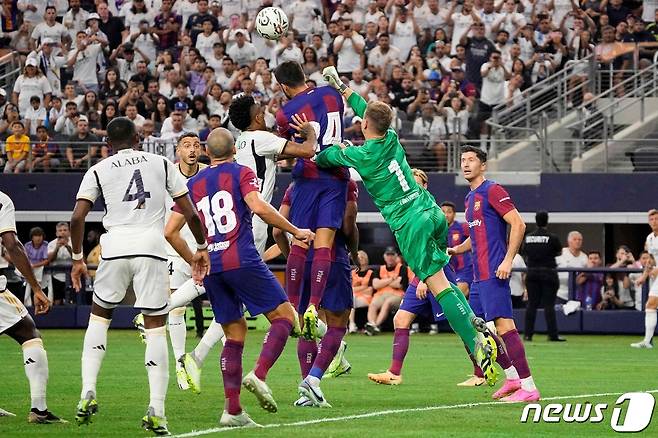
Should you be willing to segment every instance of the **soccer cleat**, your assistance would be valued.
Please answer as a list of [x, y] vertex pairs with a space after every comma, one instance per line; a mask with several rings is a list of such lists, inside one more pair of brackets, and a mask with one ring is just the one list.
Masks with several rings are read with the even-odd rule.
[[466, 387], [474, 387], [483, 385], [486, 381], [483, 377], [480, 377], [473, 375], [466, 380], [462, 382], [457, 384], [457, 386]]
[[639, 342], [630, 344], [631, 347], [641, 349], [652, 349], [653, 347], [653, 345], [644, 341]]
[[512, 394], [521, 388], [521, 379], [506, 379], [502, 387], [491, 396], [495, 400], [501, 399], [508, 396]]
[[292, 404], [296, 407], [313, 407], [314, 405], [312, 401], [308, 398], [306, 396], [302, 396]]
[[306, 377], [299, 385], [298, 390], [300, 397], [305, 397], [311, 401], [312, 406], [316, 407], [325, 408], [330, 408], [332, 407], [326, 400], [319, 386], [314, 387], [307, 381]]
[[341, 345], [337, 353], [328, 367], [323, 376], [323, 378], [335, 378], [347, 373], [351, 372], [351, 365], [344, 356], [347, 349], [347, 344], [343, 341], [341, 341]]
[[267, 384], [255, 375], [254, 371], [251, 371], [243, 378], [242, 385], [245, 389], [254, 394], [258, 400], [261, 407], [268, 412], [275, 413], [278, 409], [277, 404], [273, 397], [271, 390]]
[[429, 334], [431, 335], [435, 335], [439, 333], [439, 331], [438, 324], [431, 324], [430, 327]]
[[396, 375], [387, 370], [386, 372], [382, 373], [370, 373], [367, 375], [370, 380], [378, 384], [388, 385], [392, 385], [396, 386], [402, 384], [402, 379], [401, 375]]
[[28, 415], [28, 423], [41, 424], [67, 423], [69, 422], [58, 417], [49, 411], [48, 410], [42, 411], [32, 408]]
[[305, 312], [303, 316], [304, 323], [303, 330], [303, 337], [308, 340], [316, 340], [320, 338], [318, 332], [318, 322], [319, 320], [317, 311], [314, 305], [310, 304]]
[[78, 404], [77, 411], [75, 418], [76, 422], [79, 426], [85, 424], [90, 424], [92, 421], [92, 416], [96, 414], [98, 410], [98, 404], [95, 395], [92, 391], [88, 391], [85, 398], [81, 399]]
[[139, 314], [135, 316], [133, 320], [133, 324], [137, 330], [138, 331], [138, 335], [140, 339], [143, 344], [146, 344], [146, 336], [144, 322], [144, 317], [142, 313], [139, 313]]
[[381, 331], [379, 327], [376, 324], [368, 322], [365, 326], [366, 334], [369, 336], [373, 336], [379, 334]]
[[178, 380], [180, 370], [183, 371], [189, 388], [196, 394], [201, 393], [201, 369], [197, 363], [196, 359], [192, 353], [186, 353], [177, 360], [181, 367], [179, 371], [177, 367], [177, 378]]
[[540, 400], [540, 392], [536, 389], [531, 391], [527, 391], [521, 388], [510, 395], [499, 400], [506, 402], [532, 402]]
[[474, 316], [471, 319], [471, 323], [478, 333], [476, 342], [474, 355], [477, 363], [480, 367], [489, 386], [493, 386], [498, 379], [499, 373], [495, 365], [495, 361], [497, 357], [497, 346], [486, 324], [482, 318]]
[[11, 416], [15, 417], [16, 415], [12, 413], [1, 408], [0, 409], [0, 417], [4, 417]]
[[321, 319], [318, 319], [317, 328], [317, 332], [318, 340], [323, 338], [326, 333], [328, 328], [326, 323]]
[[187, 380], [187, 374], [185, 370], [180, 362], [176, 362], [176, 376], [177, 382], [179, 389], [185, 391], [191, 388]]
[[219, 422], [220, 426], [227, 427], [263, 427], [263, 426], [253, 421], [245, 411], [242, 411], [240, 414], [234, 415], [229, 414], [226, 410], [224, 410], [221, 417]]
[[410, 328], [409, 333], [411, 335], [415, 334], [420, 332], [420, 328], [418, 323], [413, 323]]
[[155, 435], [162, 436], [166, 436], [170, 435], [167, 426], [167, 422], [166, 417], [155, 416], [153, 407], [149, 407], [145, 415], [142, 419], [142, 426], [145, 430], [152, 431]]
[[350, 323], [348, 333], [350, 334], [354, 334], [358, 332], [358, 328], [356, 324], [354, 323]]
[[303, 334], [302, 330], [298, 313], [294, 307], [293, 308], [294, 317], [293, 322], [293, 327], [290, 336], [294, 338], [299, 338], [303, 336]]

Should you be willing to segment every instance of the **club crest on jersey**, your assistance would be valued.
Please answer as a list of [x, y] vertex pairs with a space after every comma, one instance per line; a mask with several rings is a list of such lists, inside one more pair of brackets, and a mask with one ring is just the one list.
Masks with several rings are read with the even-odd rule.
[[481, 205], [481, 201], [478, 200], [474, 202], [474, 211], [478, 211], [479, 210]]
[[452, 237], [453, 239], [453, 241], [458, 241], [460, 238], [460, 234], [458, 233], [453, 233]]

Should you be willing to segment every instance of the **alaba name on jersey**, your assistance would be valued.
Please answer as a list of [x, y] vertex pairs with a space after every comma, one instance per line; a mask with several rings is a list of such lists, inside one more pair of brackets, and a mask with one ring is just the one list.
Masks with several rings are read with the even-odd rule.
[[[251, 192], [260, 190], [258, 180], [254, 172], [249, 168], [233, 162], [210, 166], [190, 179], [187, 183], [191, 197], [205, 226], [211, 265], [210, 273], [216, 273], [261, 264], [262, 260], [255, 246], [252, 228], [252, 213], [245, 201], [245, 197]], [[176, 205], [173, 211], [179, 211]]]
[[[197, 245], [193, 234], [186, 222], [180, 231], [180, 235], [194, 253]], [[197, 163], [197, 172], [192, 175], [188, 176], [182, 173], [180, 169], [180, 163], [175, 165], [175, 166], [180, 175], [186, 181], [199, 173], [203, 169], [207, 168], [207, 165], [203, 163]], [[172, 246], [166, 241], [166, 249], [169, 257], [181, 257]], [[173, 198], [170, 198], [169, 206], [165, 220], [165, 222], [168, 221], [175, 204]]]
[[[465, 241], [470, 235], [469, 227], [467, 223], [462, 223], [454, 220], [448, 229], [448, 247], [454, 247], [459, 245]], [[471, 252], [469, 250], [463, 254], [452, 256], [449, 263], [456, 272], [467, 268], [472, 263], [471, 258]]]
[[483, 281], [495, 277], [496, 270], [505, 257], [507, 250], [507, 225], [502, 216], [515, 209], [515, 207], [509, 195], [503, 187], [492, 181], [485, 180], [481, 185], [467, 194], [465, 200], [465, 216], [469, 227], [472, 247], [474, 275], [474, 281]]
[[[295, 137], [296, 131], [290, 125], [293, 114], [305, 114], [317, 134], [317, 144], [316, 152], [320, 152], [328, 147], [342, 142], [344, 130], [342, 123], [344, 111], [343, 96], [330, 86], [324, 86], [305, 90], [294, 97], [277, 111], [276, 118], [279, 134], [288, 140], [302, 142], [299, 138]], [[349, 172], [346, 167], [340, 167], [319, 169], [313, 159], [298, 159], [292, 173], [293, 178], [300, 178], [317, 179], [328, 178], [349, 179]]]
[[235, 159], [237, 163], [250, 168], [255, 174], [259, 183], [259, 189], [263, 198], [267, 203], [271, 203], [272, 198], [275, 186], [276, 164], [276, 156], [280, 155], [285, 147], [287, 140], [272, 133], [267, 131], [242, 131], [235, 143], [236, 151]]
[[[15, 209], [13, 202], [10, 197], [1, 191], [0, 192], [0, 234], [7, 232], [16, 232]], [[0, 291], [6, 290], [7, 280], [4, 275], [0, 275]]]
[[84, 199], [93, 203], [99, 198], [103, 198], [105, 211], [103, 225], [107, 232], [101, 236], [102, 259], [109, 259], [133, 256], [145, 256], [167, 260], [166, 243], [164, 237], [164, 220], [171, 200], [186, 195], [188, 191], [185, 181], [176, 166], [167, 158], [147, 152], [130, 149], [122, 149], [112, 156], [92, 166], [84, 175], [76, 199]]

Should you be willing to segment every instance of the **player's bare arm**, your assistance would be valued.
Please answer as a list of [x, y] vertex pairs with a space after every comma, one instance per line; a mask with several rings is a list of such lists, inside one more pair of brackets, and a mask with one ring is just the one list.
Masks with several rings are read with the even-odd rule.
[[5, 248], [8, 256], [12, 263], [25, 278], [34, 293], [34, 297], [35, 309], [37, 314], [43, 314], [49, 311], [51, 304], [43, 292], [40, 285], [36, 279], [24, 247], [17, 237], [16, 232], [9, 231], [2, 234], [1, 238], [2, 244]]
[[259, 192], [255, 191], [252, 191], [243, 198], [252, 212], [257, 215], [268, 224], [280, 229], [293, 235], [298, 240], [305, 243], [309, 243], [313, 240], [315, 235], [312, 231], [305, 229], [299, 229], [293, 225], [268, 203], [263, 200]]
[[516, 209], [513, 209], [503, 216], [503, 218], [511, 227], [507, 252], [503, 261], [496, 270], [496, 277], [500, 279], [506, 279], [510, 277], [512, 269], [512, 265], [514, 257], [518, 252], [524, 238], [526, 226], [525, 223]]
[[346, 238], [346, 241], [353, 263], [358, 266], [358, 260], [359, 230], [356, 222], [357, 216], [357, 202], [348, 202], [346, 208], [343, 222], [342, 231]]
[[[272, 232], [272, 236], [276, 244], [279, 249], [281, 254], [287, 259], [290, 251], [290, 243], [285, 232], [278, 228], [273, 228]], [[290, 206], [286, 204], [282, 204], [279, 209], [279, 213], [286, 219], [290, 218], [289, 217]]]
[[185, 217], [181, 214], [173, 211], [165, 227], [165, 231], [164, 232], [165, 238], [174, 249], [187, 263], [191, 265], [194, 255], [185, 241], [180, 235], [180, 231], [186, 222]]
[[72, 285], [75, 291], [79, 292], [81, 288], [81, 279], [88, 277], [86, 264], [82, 256], [82, 245], [84, 230], [85, 220], [93, 205], [89, 200], [83, 199], [78, 199], [75, 205], [70, 224], [72, 245], [72, 265], [71, 275]]
[[457, 246], [448, 248], [447, 251], [448, 255], [459, 255], [471, 250], [471, 238], [469, 237], [463, 242]]
[[197, 211], [187, 193], [183, 196], [177, 197], [174, 201], [181, 213], [195, 238], [197, 245], [197, 252], [193, 255], [191, 264], [192, 270], [192, 276], [196, 284], [201, 284], [205, 276], [209, 273], [210, 267], [210, 261], [207, 249], [207, 244], [204, 230]]
[[312, 158], [316, 152], [317, 140], [315, 131], [304, 114], [300, 115], [296, 114], [292, 116], [293, 123], [290, 123], [290, 127], [297, 131], [297, 136], [304, 139], [304, 143], [298, 143], [291, 141], [287, 142], [280, 157], [281, 158]]

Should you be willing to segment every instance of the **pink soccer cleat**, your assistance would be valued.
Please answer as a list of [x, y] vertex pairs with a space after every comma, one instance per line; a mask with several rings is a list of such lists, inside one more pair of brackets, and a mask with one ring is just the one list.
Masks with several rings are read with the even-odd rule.
[[502, 387], [492, 395], [493, 400], [497, 400], [512, 394], [521, 388], [521, 379], [506, 379]]
[[501, 399], [501, 401], [508, 402], [532, 402], [540, 400], [540, 392], [536, 389], [531, 391], [527, 391], [521, 388], [512, 394], [508, 396]]

